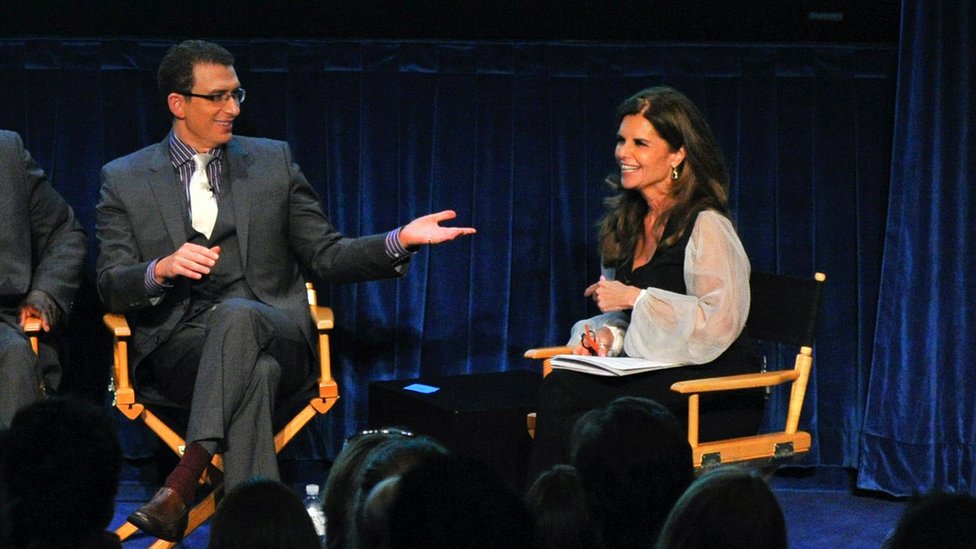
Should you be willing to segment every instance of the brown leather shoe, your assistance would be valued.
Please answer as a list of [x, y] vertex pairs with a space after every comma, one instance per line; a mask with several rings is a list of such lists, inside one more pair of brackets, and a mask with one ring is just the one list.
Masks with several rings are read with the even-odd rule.
[[127, 520], [144, 532], [161, 539], [172, 542], [178, 542], [183, 539], [188, 521], [188, 508], [179, 495], [167, 486], [159, 489], [152, 499], [131, 514]]

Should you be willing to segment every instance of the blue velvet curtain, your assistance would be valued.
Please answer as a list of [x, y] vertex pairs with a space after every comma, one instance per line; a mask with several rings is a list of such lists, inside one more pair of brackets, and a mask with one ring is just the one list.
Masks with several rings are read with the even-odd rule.
[[[534, 368], [520, 354], [528, 347], [564, 342], [572, 321], [595, 312], [581, 291], [599, 275], [595, 231], [606, 190], [601, 181], [613, 166], [616, 103], [645, 86], [668, 83], [690, 95], [710, 122], [731, 166], [734, 215], [754, 268], [807, 276], [818, 270], [829, 274], [814, 368], [802, 424], [814, 432], [814, 448], [806, 464], [856, 466], [875, 331], [888, 198], [897, 57], [894, 45], [779, 45], [273, 40], [226, 41], [248, 95], [236, 132], [287, 140], [335, 224], [351, 236], [385, 231], [425, 213], [451, 207], [459, 213], [458, 223], [478, 227], [475, 237], [420, 252], [403, 280], [320, 288], [322, 301], [335, 308], [337, 325], [332, 354], [343, 397], [329, 415], [317, 421], [291, 451], [293, 457], [333, 457], [345, 435], [365, 426], [369, 381]], [[98, 192], [98, 169], [107, 161], [163, 138], [169, 126], [166, 114], [154, 91], [154, 71], [169, 42], [132, 39], [100, 40], [0, 39], [0, 126], [19, 131], [90, 231]], [[67, 386], [100, 396], [110, 357], [90, 274], [66, 338]], [[782, 412], [786, 398], [774, 394], [769, 409]], [[773, 368], [791, 365], [785, 352], [772, 358]], [[138, 434], [126, 433], [131, 448]]]
[[883, 490], [901, 495], [937, 489], [968, 492], [976, 490], [976, 368], [976, 322], [973, 289], [976, 284], [976, 248], [972, 217], [976, 171], [976, 66], [972, 46], [976, 38], [976, 14], [971, 2], [907, 2], [903, 2], [891, 185], [877, 327], [863, 436], [858, 483], [863, 488]]

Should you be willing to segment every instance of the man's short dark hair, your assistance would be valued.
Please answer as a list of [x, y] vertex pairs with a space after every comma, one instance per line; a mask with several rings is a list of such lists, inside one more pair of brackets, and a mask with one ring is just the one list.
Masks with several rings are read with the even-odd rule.
[[221, 46], [210, 42], [199, 40], [187, 40], [170, 48], [165, 55], [160, 64], [157, 75], [158, 91], [165, 104], [170, 93], [190, 92], [194, 84], [193, 69], [196, 64], [203, 63], [230, 66], [234, 65], [234, 57], [230, 52]]

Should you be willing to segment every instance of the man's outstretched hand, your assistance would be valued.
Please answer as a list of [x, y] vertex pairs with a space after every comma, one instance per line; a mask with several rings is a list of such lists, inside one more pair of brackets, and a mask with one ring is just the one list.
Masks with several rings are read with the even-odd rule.
[[456, 213], [452, 210], [445, 210], [440, 212], [429, 214], [418, 218], [405, 225], [398, 234], [402, 245], [406, 247], [418, 247], [424, 245], [430, 245], [439, 244], [453, 240], [459, 237], [476, 233], [475, 228], [465, 227], [445, 227], [440, 225], [441, 222], [456, 218]]

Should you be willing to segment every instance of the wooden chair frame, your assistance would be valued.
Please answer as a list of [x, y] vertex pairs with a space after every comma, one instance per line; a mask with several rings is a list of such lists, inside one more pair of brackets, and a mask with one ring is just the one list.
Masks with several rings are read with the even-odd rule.
[[[113, 334], [113, 362], [112, 389], [114, 396], [114, 406], [130, 420], [140, 419], [171, 449], [178, 455], [182, 455], [185, 445], [184, 439], [140, 401], [130, 379], [128, 364], [128, 348], [131, 332], [124, 315], [110, 313], [103, 316], [103, 322]], [[324, 414], [331, 409], [339, 398], [338, 387], [332, 375], [328, 331], [334, 327], [334, 315], [330, 308], [318, 305], [316, 293], [311, 284], [306, 284], [312, 318], [318, 332], [318, 351], [320, 370], [317, 395], [274, 436], [275, 452], [279, 453], [308, 422], [318, 414]], [[202, 481], [210, 483], [213, 487], [210, 493], [190, 510], [185, 536], [192, 532], [212, 516], [222, 491], [220, 484], [222, 465], [219, 453], [214, 458]], [[139, 530], [127, 521], [115, 531], [123, 541]], [[176, 543], [160, 540], [149, 546], [154, 549], [168, 549], [174, 547]]]
[[[815, 288], [812, 302], [805, 304], [810, 323], [802, 340], [781, 341], [771, 338], [758, 338], [773, 342], [799, 345], [793, 369], [682, 381], [672, 385], [671, 390], [689, 396], [688, 421], [688, 439], [692, 449], [694, 466], [698, 472], [724, 463], [743, 462], [771, 466], [801, 457], [808, 452], [811, 444], [811, 435], [798, 429], [800, 417], [813, 362], [813, 348], [815, 325], [826, 275], [818, 272], [812, 277]], [[702, 393], [775, 387], [787, 383], [792, 384], [788, 409], [783, 430], [774, 432], [703, 443], [699, 441], [700, 397]], [[545, 377], [552, 371], [551, 360], [556, 355], [572, 353], [573, 346], [554, 346], [530, 349], [523, 354], [526, 358], [542, 360], [542, 373]], [[536, 414], [531, 412], [525, 420], [531, 437], [535, 434]]]
[[[35, 355], [39, 355], [39, 341], [42, 330], [42, 321], [40, 317], [31, 315], [27, 317], [24, 323], [23, 329], [28, 338], [31, 348]], [[40, 391], [42, 395], [47, 394], [47, 388], [43, 380], [40, 381]]]
[[[827, 275], [817, 272], [812, 279], [815, 286], [810, 302], [802, 304], [808, 311], [796, 311], [806, 316], [809, 326], [801, 341], [755, 334], [757, 339], [781, 344], [800, 344], [795, 358], [793, 369], [682, 381], [672, 385], [672, 390], [689, 396], [688, 421], [688, 439], [692, 449], [694, 466], [698, 472], [723, 464], [734, 463], [744, 463], [774, 468], [781, 463], [798, 459], [808, 452], [811, 444], [810, 433], [798, 430], [800, 417], [813, 362], [813, 348], [816, 321], [819, 311], [823, 285]], [[775, 387], [791, 383], [790, 397], [783, 430], [723, 440], [707, 442], [699, 442], [700, 394], [705, 393]], [[752, 308], [766, 306], [753, 300]]]
[[28, 316], [24, 325], [24, 332], [28, 337], [30, 344], [36, 356], [39, 352], [39, 337], [42, 330], [42, 322], [40, 318], [35, 316]]
[[[522, 355], [526, 358], [537, 360], [542, 360], [542, 376], [546, 378], [552, 371], [551, 360], [554, 356], [568, 354], [572, 354], [574, 348], [571, 346], [552, 346], [529, 349]], [[531, 412], [526, 415], [526, 427], [531, 438], [535, 438], [537, 413]]]

